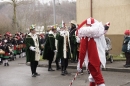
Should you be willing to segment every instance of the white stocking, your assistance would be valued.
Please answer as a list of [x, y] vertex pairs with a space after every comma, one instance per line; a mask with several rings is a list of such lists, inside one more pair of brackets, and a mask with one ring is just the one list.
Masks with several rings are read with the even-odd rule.
[[88, 78], [89, 82], [95, 82], [95, 81], [92, 76], [91, 73]]
[[97, 85], [100, 86], [105, 86], [105, 84], [99, 84], [101, 85]]
[[5, 60], [5, 63], [8, 63], [8, 60]]

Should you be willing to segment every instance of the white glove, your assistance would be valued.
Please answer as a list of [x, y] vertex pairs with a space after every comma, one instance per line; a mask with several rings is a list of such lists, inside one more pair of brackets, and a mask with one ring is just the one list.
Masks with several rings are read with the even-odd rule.
[[65, 34], [64, 31], [61, 31], [60, 34], [62, 36], [66, 35]]
[[80, 39], [77, 35], [76, 38], [77, 43], [80, 43]]
[[83, 70], [81, 68], [77, 67], [77, 70], [79, 73]]
[[35, 47], [31, 46], [30, 47], [29, 49], [33, 51], [36, 51]]
[[55, 53], [59, 51], [55, 50], [54, 50]]

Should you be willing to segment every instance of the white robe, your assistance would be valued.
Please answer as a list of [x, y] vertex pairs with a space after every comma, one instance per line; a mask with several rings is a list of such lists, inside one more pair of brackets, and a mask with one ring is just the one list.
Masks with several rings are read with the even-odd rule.
[[67, 56], [65, 55], [67, 55], [66, 51], [67, 51], [66, 47], [66, 43], [67, 39], [66, 41], [66, 35], [68, 37], [68, 41], [70, 50], [71, 51], [70, 45], [69, 32], [65, 30], [61, 31], [60, 30], [60, 35], [64, 37], [63, 52], [63, 56], [66, 60]]
[[[107, 47], [106, 44], [106, 42], [104, 34], [104, 28], [101, 22], [97, 22], [93, 24], [92, 27], [84, 27], [80, 28], [78, 32], [79, 32], [78, 36], [81, 38], [84, 37], [89, 37], [88, 40], [89, 42], [89, 38], [94, 38], [94, 39], [96, 43], [99, 57], [100, 61], [104, 68], [105, 68], [106, 62], [106, 58], [105, 51]], [[86, 53], [84, 61], [87, 68], [88, 68], [89, 59], [88, 58], [88, 51], [86, 51]], [[81, 68], [80, 67], [80, 64], [78, 61], [77, 69]]]

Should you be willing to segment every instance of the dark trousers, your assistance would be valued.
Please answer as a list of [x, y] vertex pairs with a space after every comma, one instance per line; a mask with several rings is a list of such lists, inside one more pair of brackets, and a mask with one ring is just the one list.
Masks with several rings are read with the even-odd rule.
[[76, 58], [77, 54], [76, 56], [77, 52], [77, 46], [73, 44], [71, 47], [72, 59], [72, 61], [76, 61]]
[[65, 71], [67, 69], [68, 65], [68, 55], [69, 55], [67, 51], [67, 58], [65, 59], [66, 58], [61, 58], [61, 71]]
[[49, 56], [48, 63], [49, 67], [48, 65], [48, 69], [53, 68], [51, 67], [54, 57], [54, 51], [50, 51], [50, 55], [47, 56]]
[[125, 53], [126, 61], [126, 65], [130, 65], [130, 53], [126, 52]]
[[32, 74], [36, 73], [37, 65], [38, 65], [38, 61], [33, 61], [30, 63], [31, 69]]
[[59, 64], [59, 58], [56, 58], [55, 63], [56, 61], [56, 67], [59, 68], [60, 67]]
[[79, 58], [79, 51], [77, 51], [77, 62]]
[[48, 65], [49, 63], [48, 69], [52, 68], [52, 65], [51, 67], [52, 63], [53, 60], [48, 60]]

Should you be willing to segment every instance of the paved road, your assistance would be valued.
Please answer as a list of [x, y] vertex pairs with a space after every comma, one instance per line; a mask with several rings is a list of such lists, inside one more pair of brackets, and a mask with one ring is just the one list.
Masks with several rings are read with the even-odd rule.
[[[19, 59], [17, 59], [17, 61], [10, 62], [10, 66], [9, 67], [5, 67], [1, 65], [0, 66], [0, 86], [69, 86], [69, 84], [73, 78], [75, 74], [76, 70], [74, 69], [70, 69], [68, 70], [69, 74], [65, 76], [61, 76], [60, 73], [61, 73], [60, 71], [50, 72], [47, 71], [47, 68], [39, 67], [37, 71], [41, 74], [41, 76], [34, 78], [31, 77], [31, 74], [30, 67], [25, 65], [24, 62], [25, 64], [25, 59], [21, 58]], [[109, 72], [105, 71], [103, 73], [106, 83], [106, 86], [130, 86], [130, 73], [113, 72]], [[88, 75], [89, 74], [84, 73], [84, 75], [79, 75], [76, 79], [73, 84], [73, 86], [90, 86], [88, 85], [89, 83], [87, 79]]]

